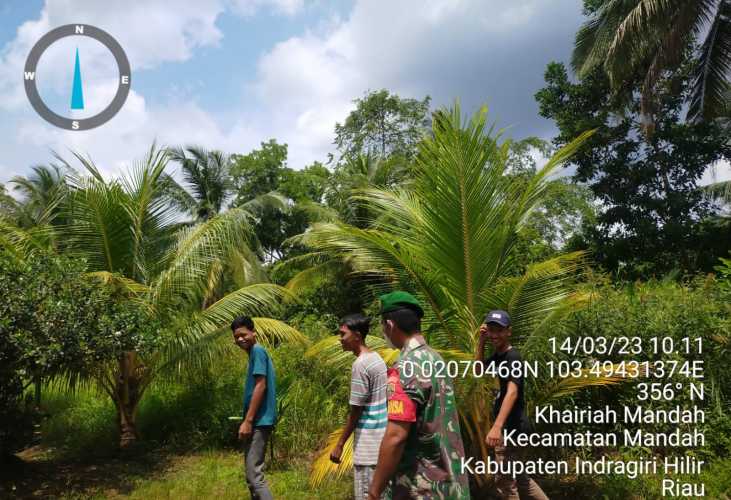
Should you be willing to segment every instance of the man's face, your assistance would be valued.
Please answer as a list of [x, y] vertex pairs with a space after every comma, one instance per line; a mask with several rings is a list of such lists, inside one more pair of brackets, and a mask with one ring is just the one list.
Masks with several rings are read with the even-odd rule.
[[360, 334], [351, 330], [345, 325], [341, 325], [339, 329], [340, 340], [341, 346], [344, 351], [348, 351], [355, 352], [357, 347], [360, 342]]
[[512, 332], [510, 327], [504, 327], [500, 325], [493, 323], [486, 324], [487, 334], [488, 338], [493, 346], [498, 349], [503, 347], [507, 345], [509, 341], [509, 338]]
[[255, 342], [255, 332], [243, 326], [236, 329], [233, 333], [234, 341], [237, 346], [242, 349], [249, 351]]

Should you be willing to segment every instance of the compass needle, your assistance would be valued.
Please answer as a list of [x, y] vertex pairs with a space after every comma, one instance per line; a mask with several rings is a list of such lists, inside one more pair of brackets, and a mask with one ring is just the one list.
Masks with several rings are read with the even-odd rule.
[[84, 103], [82, 81], [81, 74], [78, 47], [76, 53], [74, 73], [71, 105], [71, 109], [84, 109]]
[[[31, 49], [27, 57], [23, 73], [25, 91], [29, 102], [41, 118], [56, 126], [67, 130], [82, 131], [97, 127], [112, 119], [123, 106], [130, 91], [131, 77], [129, 61], [123, 49], [111, 35], [96, 26], [81, 24], [69, 24], [53, 29], [41, 37]], [[75, 36], [92, 38], [107, 48], [116, 62], [119, 76], [116, 82], [116, 92], [111, 101], [100, 112], [88, 117], [62, 116], [51, 109], [43, 100], [38, 90], [36, 72], [39, 60], [49, 46], [61, 39]], [[85, 105], [80, 60], [79, 47], [76, 48], [71, 100], [71, 110], [85, 110]], [[91, 71], [95, 69], [93, 65], [88, 67]]]

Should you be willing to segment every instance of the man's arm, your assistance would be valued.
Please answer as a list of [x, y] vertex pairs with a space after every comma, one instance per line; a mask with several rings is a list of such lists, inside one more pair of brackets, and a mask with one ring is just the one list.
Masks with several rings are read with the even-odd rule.
[[411, 422], [397, 421], [389, 421], [383, 438], [380, 446], [378, 462], [374, 474], [369, 491], [368, 498], [374, 500], [379, 499], [384, 490], [389, 479], [393, 476], [402, 457], [411, 426]]
[[244, 419], [239, 430], [239, 438], [242, 439], [249, 437], [253, 431], [253, 426], [256, 415], [265, 397], [267, 384], [265, 375], [254, 375], [255, 383], [249, 407]]
[[513, 381], [509, 381], [507, 385], [507, 390], [499, 411], [497, 416], [486, 438], [486, 445], [493, 447], [497, 446], [501, 443], [502, 437], [502, 430], [507, 419], [518, 397], [518, 385]]
[[360, 417], [363, 411], [364, 406], [350, 405], [350, 412], [347, 421], [340, 438], [330, 455], [330, 460], [335, 463], [340, 463], [343, 447], [350, 436], [353, 432]]

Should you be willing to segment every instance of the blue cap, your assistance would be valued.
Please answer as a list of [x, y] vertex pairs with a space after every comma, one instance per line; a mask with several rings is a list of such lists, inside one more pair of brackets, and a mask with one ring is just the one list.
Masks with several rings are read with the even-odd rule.
[[502, 310], [493, 310], [489, 311], [485, 317], [484, 322], [485, 324], [494, 323], [499, 325], [503, 327], [509, 327], [511, 324], [511, 320], [509, 315], [506, 311]]

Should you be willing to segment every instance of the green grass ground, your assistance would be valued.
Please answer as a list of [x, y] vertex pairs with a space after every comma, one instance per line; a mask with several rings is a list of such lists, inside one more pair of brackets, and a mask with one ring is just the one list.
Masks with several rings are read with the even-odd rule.
[[[4, 483], [7, 489], [1, 497], [30, 498], [96, 499], [195, 499], [210, 498], [218, 500], [250, 499], [243, 474], [241, 455], [232, 451], [210, 451], [187, 455], [146, 454], [139, 457], [96, 459], [90, 462], [59, 462], [47, 459], [41, 453], [31, 459], [26, 455], [25, 471], [17, 475], [19, 481]], [[337, 481], [332, 481], [313, 491], [308, 484], [308, 466], [302, 462], [285, 466], [278, 465], [267, 471], [266, 475], [275, 498], [290, 500], [308, 499], [339, 500], [352, 498], [352, 477], [347, 476]]]

